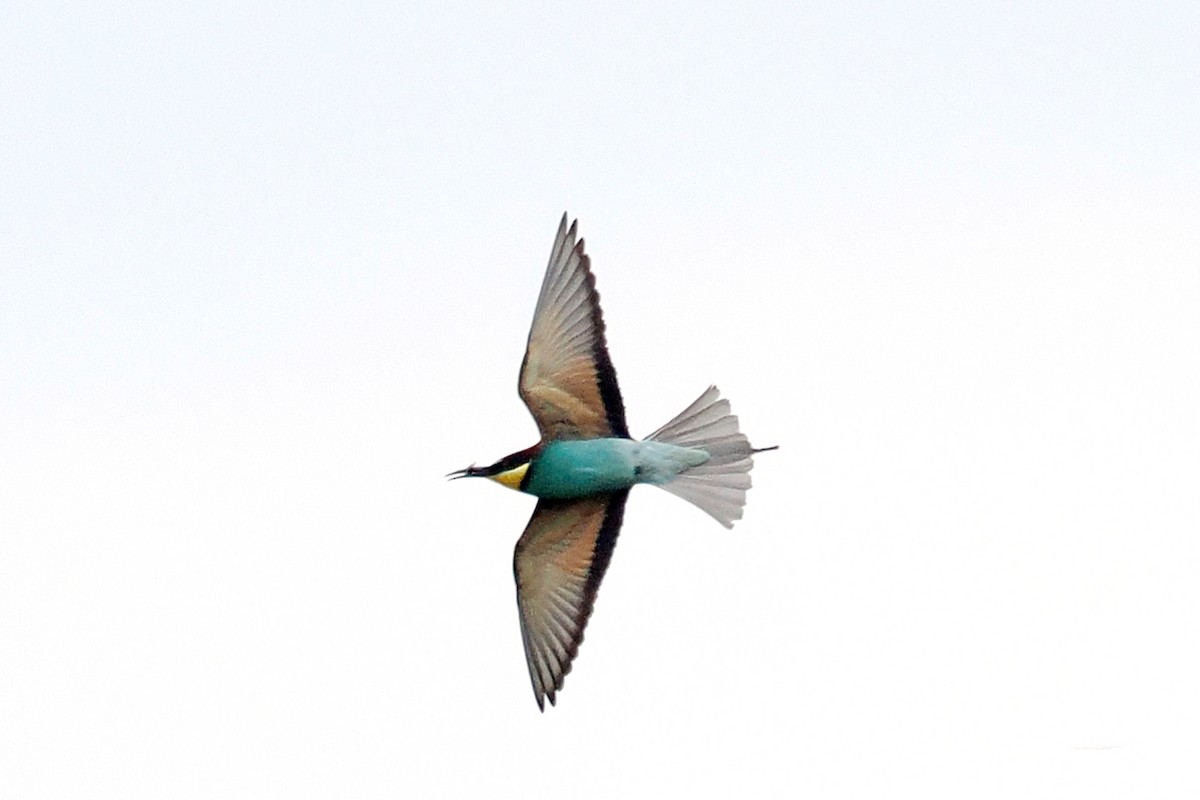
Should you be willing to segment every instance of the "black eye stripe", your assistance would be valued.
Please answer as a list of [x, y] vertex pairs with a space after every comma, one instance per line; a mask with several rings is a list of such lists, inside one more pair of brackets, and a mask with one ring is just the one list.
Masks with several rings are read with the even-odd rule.
[[490, 466], [485, 468], [483, 474], [490, 476], [495, 476], [502, 473], [507, 472], [520, 466], [529, 463], [537, 449], [537, 446], [506, 456]]

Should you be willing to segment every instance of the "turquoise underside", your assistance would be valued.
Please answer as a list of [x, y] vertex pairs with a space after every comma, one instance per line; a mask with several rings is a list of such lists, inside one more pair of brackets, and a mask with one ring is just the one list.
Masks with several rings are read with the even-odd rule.
[[573, 498], [627, 489], [638, 483], [661, 483], [671, 479], [682, 470], [703, 463], [708, 457], [704, 451], [683, 448], [656, 442], [639, 442], [629, 439], [606, 438], [553, 442], [547, 445], [531, 464], [526, 485], [522, 487], [523, 491], [545, 498]]

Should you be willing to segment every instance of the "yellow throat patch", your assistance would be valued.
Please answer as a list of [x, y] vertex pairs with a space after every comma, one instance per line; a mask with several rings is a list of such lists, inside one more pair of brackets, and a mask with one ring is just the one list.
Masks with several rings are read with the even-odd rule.
[[528, 470], [529, 464], [527, 462], [512, 469], [490, 477], [495, 481], [511, 489], [520, 490], [520, 485]]

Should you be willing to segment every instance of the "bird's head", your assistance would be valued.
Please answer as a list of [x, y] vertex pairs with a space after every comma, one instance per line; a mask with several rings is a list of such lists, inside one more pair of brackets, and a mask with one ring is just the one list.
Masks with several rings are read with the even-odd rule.
[[486, 477], [515, 490], [520, 490], [528, 471], [530, 463], [539, 448], [535, 446], [509, 455], [488, 466], [480, 467], [473, 465], [461, 470], [457, 470], [447, 475], [450, 480], [467, 477]]

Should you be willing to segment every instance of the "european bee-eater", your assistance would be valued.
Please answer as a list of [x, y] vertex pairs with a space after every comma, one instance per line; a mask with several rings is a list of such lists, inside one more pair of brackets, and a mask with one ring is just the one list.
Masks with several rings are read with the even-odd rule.
[[538, 299], [520, 373], [518, 391], [537, 423], [540, 442], [486, 467], [470, 466], [447, 477], [486, 477], [539, 498], [535, 511], [515, 548], [514, 567], [521, 632], [534, 694], [541, 711], [547, 697], [552, 705], [575, 658], [602, 579], [612, 557], [629, 489], [640, 482], [656, 485], [696, 505], [727, 528], [741, 518], [755, 453], [776, 448], [753, 448], [714, 385], [682, 412], [641, 442], [630, 438], [616, 375], [607, 350], [601, 308], [583, 239], [576, 240], [576, 222], [568, 227], [565, 213], [556, 235]]

